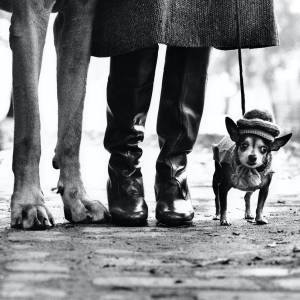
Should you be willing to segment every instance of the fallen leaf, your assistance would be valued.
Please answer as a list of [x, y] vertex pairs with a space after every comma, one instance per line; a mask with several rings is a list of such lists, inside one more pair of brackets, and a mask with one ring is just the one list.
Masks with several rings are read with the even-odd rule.
[[217, 265], [219, 264], [224, 265], [229, 264], [232, 260], [229, 258], [219, 258], [219, 259], [208, 261], [200, 263], [197, 264], [197, 267], [203, 267], [211, 265]]
[[283, 200], [278, 200], [277, 203], [281, 204], [285, 204], [287, 202]]
[[293, 252], [294, 253], [300, 253], [300, 246], [296, 245], [295, 247], [294, 245]]
[[263, 258], [258, 256], [256, 256], [252, 258], [252, 261], [259, 261], [263, 260]]

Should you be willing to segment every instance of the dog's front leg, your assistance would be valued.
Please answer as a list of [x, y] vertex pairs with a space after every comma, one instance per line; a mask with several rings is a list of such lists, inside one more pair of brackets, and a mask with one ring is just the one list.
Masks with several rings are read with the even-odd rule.
[[259, 193], [257, 207], [255, 221], [256, 219], [256, 224], [261, 225], [263, 225], [268, 224], [268, 223], [267, 219], [263, 216], [263, 211], [264, 205], [268, 195], [269, 190], [269, 186], [266, 186], [261, 189]]
[[263, 215], [263, 210], [265, 202], [268, 196], [269, 191], [269, 187], [271, 183], [272, 179], [273, 173], [270, 173], [265, 180], [265, 181], [262, 188], [260, 189], [258, 197], [258, 200], [256, 212], [256, 216], [255, 221], [256, 219], [256, 224], [260, 225], [264, 225], [269, 223], [268, 222], [267, 220]]
[[227, 198], [228, 192], [230, 189], [230, 187], [229, 187], [223, 183], [219, 186], [219, 190], [220, 208], [220, 225], [223, 226], [228, 226], [232, 225], [228, 222], [227, 217]]
[[251, 197], [253, 193], [254, 192], [247, 192], [245, 195], [244, 199], [245, 201], [245, 219], [248, 220], [253, 220], [254, 218], [252, 214], [251, 213], [251, 207], [250, 203]]
[[82, 118], [84, 103], [87, 75], [90, 58], [91, 37], [92, 31], [93, 19], [96, 9], [97, 0], [90, 0], [86, 1], [76, 0], [66, 0], [60, 8], [58, 17], [57, 17], [54, 28], [58, 70], [57, 76], [58, 94], [58, 140], [53, 161], [54, 168], [60, 168], [60, 176], [58, 184], [58, 189], [61, 194], [64, 205], [65, 217], [68, 221], [76, 223], [97, 223], [105, 221], [108, 214], [104, 206], [99, 201], [91, 201], [87, 195], [82, 181], [80, 171], [79, 156], [82, 128]]
[[13, 170], [15, 178], [13, 195], [11, 201], [11, 226], [14, 227], [27, 229], [46, 228], [53, 224], [53, 218], [44, 203], [43, 194], [40, 187], [39, 170], [39, 165], [41, 149], [40, 140], [40, 125], [38, 101], [38, 85], [44, 44], [49, 17], [54, 1], [26, 0], [12, 0], [13, 10], [11, 27], [10, 32], [10, 43], [13, 54], [13, 90], [15, 126], [14, 135]]

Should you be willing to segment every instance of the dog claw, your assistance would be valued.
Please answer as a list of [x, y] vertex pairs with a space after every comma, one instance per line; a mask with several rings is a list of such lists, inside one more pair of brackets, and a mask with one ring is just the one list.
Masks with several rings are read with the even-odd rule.
[[29, 204], [24, 205], [20, 204], [13, 204], [11, 211], [11, 228], [30, 230], [44, 230], [54, 226], [54, 222], [53, 218], [51, 214], [46, 207], [42, 204], [35, 204], [37, 205]]
[[[86, 224], [97, 223], [97, 224], [107, 222], [109, 214], [106, 208], [98, 201], [94, 201], [90, 200], [86, 193], [82, 183], [80, 179], [76, 180], [73, 179], [75, 183], [69, 183], [65, 178], [61, 178], [58, 183], [58, 191], [60, 192], [64, 205], [64, 209], [65, 219], [72, 223], [78, 224], [82, 223]], [[72, 176], [68, 176], [67, 178], [72, 178]]]
[[72, 223], [76, 223], [81, 224], [79, 223], [89, 224], [93, 223], [98, 224], [103, 223], [109, 220], [109, 214], [105, 207], [99, 202], [98, 201], [78, 200], [77, 201], [77, 207], [73, 206], [74, 207], [66, 207], [66, 205], [64, 209], [65, 213], [65, 217], [68, 221]]

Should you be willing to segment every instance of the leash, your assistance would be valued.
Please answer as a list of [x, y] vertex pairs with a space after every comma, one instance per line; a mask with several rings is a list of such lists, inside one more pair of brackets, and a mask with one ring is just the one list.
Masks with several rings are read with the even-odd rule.
[[245, 89], [244, 85], [243, 66], [242, 47], [241, 27], [240, 12], [241, 11], [240, 4], [240, 0], [236, 0], [236, 9], [237, 29], [237, 33], [238, 53], [239, 71], [240, 81], [241, 101], [242, 114], [244, 115], [246, 111], [246, 104]]

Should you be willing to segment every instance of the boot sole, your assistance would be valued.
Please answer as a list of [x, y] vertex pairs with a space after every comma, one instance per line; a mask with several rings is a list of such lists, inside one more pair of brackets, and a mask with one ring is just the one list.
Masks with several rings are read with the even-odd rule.
[[188, 219], [180, 220], [173, 220], [167, 219], [156, 217], [158, 224], [159, 224], [171, 227], [176, 227], [189, 225], [190, 227], [193, 223], [193, 217]]
[[148, 223], [147, 219], [120, 219], [116, 217], [112, 216], [111, 221], [111, 223], [118, 226], [127, 227], [138, 227], [147, 226], [148, 224]]

